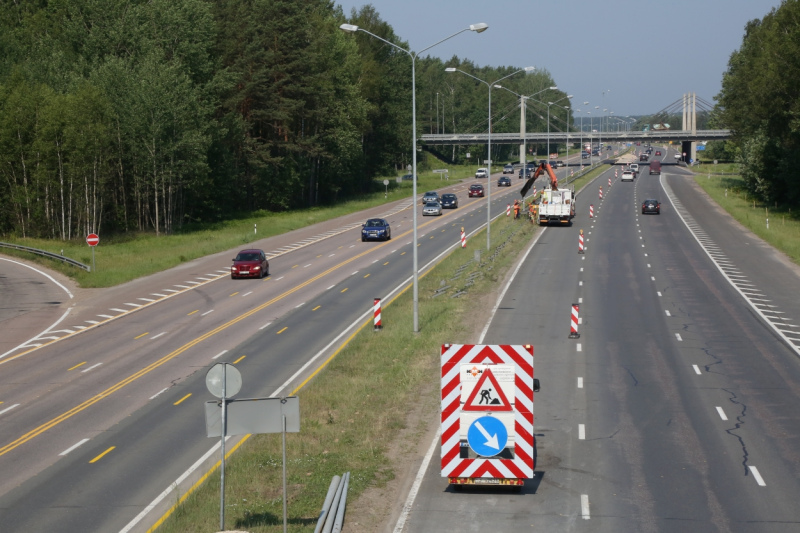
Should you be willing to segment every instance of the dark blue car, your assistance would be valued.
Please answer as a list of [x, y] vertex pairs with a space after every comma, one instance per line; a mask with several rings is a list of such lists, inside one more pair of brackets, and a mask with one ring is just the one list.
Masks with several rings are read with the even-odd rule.
[[449, 208], [453, 209], [458, 207], [458, 199], [456, 195], [451, 193], [446, 193], [441, 196], [441, 204], [442, 208]]
[[391, 240], [391, 231], [389, 223], [385, 219], [375, 218], [367, 220], [362, 226], [361, 238], [363, 242], [370, 240]]

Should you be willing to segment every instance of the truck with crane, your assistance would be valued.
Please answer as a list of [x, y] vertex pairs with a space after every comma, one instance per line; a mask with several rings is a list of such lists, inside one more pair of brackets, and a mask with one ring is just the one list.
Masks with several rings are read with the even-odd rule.
[[539, 225], [547, 225], [553, 223], [561, 225], [570, 225], [575, 215], [575, 194], [574, 187], [567, 189], [559, 189], [557, 178], [551, 166], [544, 161], [536, 170], [533, 175], [526, 183], [521, 190], [523, 198], [539, 176], [545, 173], [549, 176], [549, 182], [534, 201], [538, 200], [538, 208], [537, 221]]

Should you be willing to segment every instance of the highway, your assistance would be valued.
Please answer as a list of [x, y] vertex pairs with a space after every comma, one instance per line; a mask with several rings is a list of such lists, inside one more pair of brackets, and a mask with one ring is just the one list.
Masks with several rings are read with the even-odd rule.
[[[408, 512], [395, 508], [405, 532], [498, 531], [689, 532], [779, 532], [800, 530], [800, 416], [796, 407], [800, 401], [800, 301], [800, 270], [739, 225], [702, 195], [686, 169], [664, 164], [661, 177], [648, 175], [646, 165], [634, 183], [619, 183], [612, 169], [585, 188], [578, 199], [581, 210], [572, 227], [547, 228], [533, 245], [500, 303], [482, 341], [486, 344], [534, 344], [535, 374], [541, 381], [541, 391], [535, 395], [536, 470], [521, 492], [499, 487], [468, 487], [456, 493], [440, 475], [439, 445], [433, 446], [430, 464], [418, 474], [419, 491]], [[569, 339], [571, 304], [580, 303], [580, 339]], [[656, 197], [662, 203], [661, 215], [641, 215], [641, 202]], [[578, 255], [578, 229], [586, 233], [586, 254]], [[595, 219], [589, 219], [587, 207], [594, 204]], [[603, 201], [597, 196], [600, 184], [605, 189]]]
[[[57, 331], [47, 325], [51, 317], [33, 322], [48, 330], [0, 357], [0, 423], [3, 429], [0, 444], [0, 521], [3, 531], [109, 532], [146, 530], [177, 497], [156, 498], [180, 480], [176, 493], [183, 493], [218, 458], [213, 453], [217, 441], [206, 439], [202, 403], [213, 398], [205, 389], [204, 374], [217, 361], [233, 362], [244, 376], [240, 397], [261, 397], [290, 392], [337, 346], [336, 341], [348, 327], [362, 323], [371, 313], [373, 298], [408, 285], [411, 272], [411, 209], [422, 209], [409, 199], [255, 243], [270, 254], [270, 276], [262, 280], [231, 280], [227, 273], [234, 250], [185, 264], [173, 270], [88, 295], [73, 305]], [[470, 233], [486, 223], [486, 198], [467, 198], [466, 190], [476, 179], [445, 187], [459, 195], [460, 207], [439, 217], [419, 217], [419, 264], [423, 268], [458, 242], [462, 225]], [[360, 241], [361, 222], [370, 216], [386, 216], [392, 225], [393, 240], [381, 243]], [[511, 188], [492, 187], [493, 213], [502, 214], [524, 181], [515, 178]], [[38, 294], [38, 302], [52, 300], [52, 287]], [[29, 275], [18, 269], [8, 275]]]

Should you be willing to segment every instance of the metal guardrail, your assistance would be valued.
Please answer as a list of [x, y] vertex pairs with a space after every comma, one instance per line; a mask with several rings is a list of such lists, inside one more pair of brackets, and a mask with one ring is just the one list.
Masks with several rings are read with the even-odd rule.
[[91, 273], [91, 266], [79, 262], [73, 259], [57, 254], [42, 250], [19, 245], [8, 243], [0, 242], [0, 247], [4, 247], [18, 250], [44, 256], [53, 259], [58, 260], [85, 270]]

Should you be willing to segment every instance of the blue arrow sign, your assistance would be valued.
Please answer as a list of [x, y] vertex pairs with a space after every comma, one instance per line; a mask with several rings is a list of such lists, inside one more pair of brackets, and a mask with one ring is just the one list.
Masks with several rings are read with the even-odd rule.
[[508, 441], [508, 435], [507, 430], [502, 421], [495, 417], [488, 416], [484, 416], [475, 420], [470, 426], [467, 433], [467, 437], [468, 443], [471, 449], [480, 456], [491, 457], [500, 453], [505, 447]]

